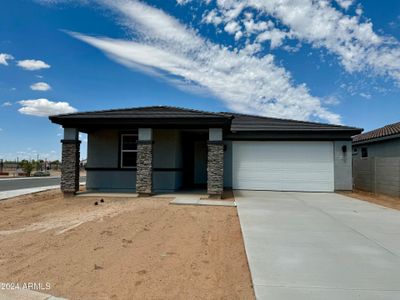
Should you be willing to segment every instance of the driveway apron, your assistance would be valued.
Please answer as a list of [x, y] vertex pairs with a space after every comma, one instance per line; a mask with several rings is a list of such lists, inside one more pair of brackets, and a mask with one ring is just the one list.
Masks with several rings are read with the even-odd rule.
[[400, 211], [387, 208], [334, 193], [263, 192], [259, 191], [234, 191], [249, 264], [257, 299], [325, 299], [400, 299]]

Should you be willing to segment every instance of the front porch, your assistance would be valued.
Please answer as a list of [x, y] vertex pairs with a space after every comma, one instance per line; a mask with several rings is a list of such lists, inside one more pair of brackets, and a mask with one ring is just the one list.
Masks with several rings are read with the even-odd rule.
[[[139, 196], [147, 196], [191, 189], [202, 189], [210, 197], [220, 199], [224, 190], [224, 155], [223, 128], [180, 128], [176, 129], [144, 128], [139, 127], [128, 130], [112, 129], [87, 130], [88, 136], [87, 179], [86, 187], [89, 192], [135, 193]], [[65, 196], [73, 195], [79, 190], [76, 184], [79, 180], [79, 149], [80, 143], [78, 139], [79, 128], [64, 128], [64, 139], [62, 140], [63, 154], [62, 181], [61, 188]]]

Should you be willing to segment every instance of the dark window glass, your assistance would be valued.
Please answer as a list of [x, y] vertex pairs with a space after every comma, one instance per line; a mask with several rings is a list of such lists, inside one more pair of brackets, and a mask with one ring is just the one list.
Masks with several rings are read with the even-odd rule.
[[123, 135], [122, 138], [123, 138], [122, 145], [122, 150], [137, 150], [137, 135]]
[[137, 141], [138, 135], [136, 134], [123, 134], [121, 137], [121, 167], [136, 167], [137, 147]]
[[366, 147], [362, 147], [361, 150], [361, 157], [365, 158], [368, 157], [368, 149]]
[[122, 166], [125, 167], [136, 167], [136, 164], [137, 152], [122, 152]]

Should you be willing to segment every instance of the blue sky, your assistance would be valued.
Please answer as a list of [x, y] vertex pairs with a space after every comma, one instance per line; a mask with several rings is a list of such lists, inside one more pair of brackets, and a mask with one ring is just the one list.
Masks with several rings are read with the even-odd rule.
[[[61, 129], [48, 120], [47, 115], [59, 113], [150, 105], [173, 105], [213, 111], [235, 111], [287, 118], [353, 125], [368, 130], [399, 121], [400, 47], [400, 1], [373, 1], [337, 0], [314, 2], [306, 0], [287, 1], [237, 0], [191, 0], [149, 1], [107, 0], [79, 1], [45, 0], [39, 1], [17, 0], [5, 2], [0, 11], [0, 158], [59, 158]], [[86, 136], [82, 135], [82, 157], [86, 156]]]

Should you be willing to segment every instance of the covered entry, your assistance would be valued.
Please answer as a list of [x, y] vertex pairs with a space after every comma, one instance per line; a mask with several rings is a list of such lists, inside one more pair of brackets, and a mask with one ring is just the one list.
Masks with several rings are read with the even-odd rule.
[[290, 191], [312, 191], [329, 192], [334, 190], [334, 163], [333, 142], [291, 141], [233, 141], [233, 168], [232, 172], [234, 189], [263, 190]]

